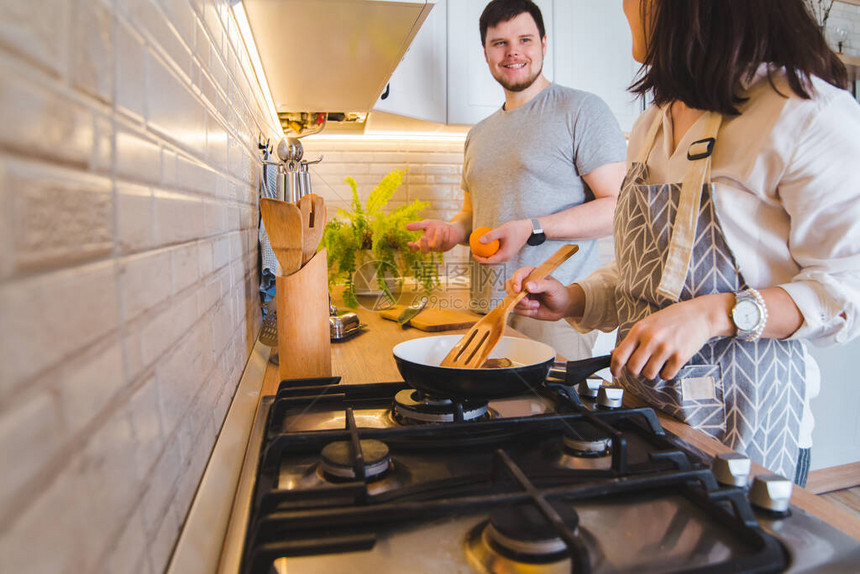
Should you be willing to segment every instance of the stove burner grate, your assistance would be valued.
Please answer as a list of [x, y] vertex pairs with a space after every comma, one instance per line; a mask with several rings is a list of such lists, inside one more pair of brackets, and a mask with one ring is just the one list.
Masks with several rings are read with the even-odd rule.
[[571, 456], [588, 458], [601, 457], [609, 454], [611, 446], [611, 438], [597, 428], [592, 424], [586, 422], [574, 421], [568, 425], [563, 435], [564, 451]]
[[[494, 549], [513, 558], [518, 558], [528, 562], [540, 562], [557, 559], [566, 553], [567, 546], [548, 520], [544, 517], [536, 506], [528, 504], [512, 505], [494, 510], [491, 514], [485, 530], [487, 540]], [[552, 505], [565, 525], [575, 533], [579, 522], [579, 516], [571, 506]]]
[[[357, 476], [355, 465], [357, 464], [352, 443], [348, 441], [336, 441], [326, 445], [321, 452], [320, 469], [324, 477], [335, 480], [354, 480]], [[379, 478], [386, 474], [391, 467], [391, 461], [389, 448], [384, 442], [372, 439], [364, 439], [359, 441], [362, 457], [362, 466], [365, 478], [371, 480]]]
[[458, 402], [451, 399], [430, 397], [412, 389], [404, 389], [395, 395], [392, 411], [392, 418], [400, 425], [435, 423], [449, 423], [485, 420], [491, 417], [487, 401], [466, 400]]

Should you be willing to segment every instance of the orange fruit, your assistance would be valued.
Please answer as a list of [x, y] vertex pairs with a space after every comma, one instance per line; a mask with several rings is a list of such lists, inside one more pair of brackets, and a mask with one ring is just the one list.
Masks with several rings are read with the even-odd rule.
[[472, 231], [469, 241], [472, 252], [476, 255], [483, 257], [489, 257], [493, 255], [499, 250], [500, 246], [499, 240], [495, 240], [489, 243], [484, 244], [479, 241], [479, 238], [491, 231], [491, 227], [483, 226]]

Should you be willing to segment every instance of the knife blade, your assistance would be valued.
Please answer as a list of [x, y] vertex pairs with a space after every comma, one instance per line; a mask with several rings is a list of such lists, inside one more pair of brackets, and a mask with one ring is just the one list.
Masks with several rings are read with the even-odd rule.
[[416, 300], [409, 306], [401, 312], [397, 319], [398, 324], [405, 325], [425, 309], [428, 302], [428, 297], [422, 296], [420, 300]]

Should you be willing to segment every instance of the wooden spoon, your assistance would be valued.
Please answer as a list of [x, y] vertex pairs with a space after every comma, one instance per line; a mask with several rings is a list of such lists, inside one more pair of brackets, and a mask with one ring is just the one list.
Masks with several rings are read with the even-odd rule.
[[265, 228], [274, 253], [280, 264], [284, 276], [291, 275], [300, 269], [302, 264], [302, 216], [298, 207], [293, 203], [267, 198], [260, 198], [260, 208]]
[[[516, 305], [527, 294], [524, 288], [520, 293], [510, 294], [497, 306], [480, 320], [457, 342], [452, 350], [441, 363], [441, 367], [468, 368], [480, 368], [504, 334], [507, 318], [511, 311]], [[567, 245], [562, 247], [553, 255], [528, 275], [523, 283], [543, 279], [578, 251], [578, 245]]]
[[316, 194], [311, 193], [302, 197], [299, 201], [299, 207], [302, 219], [302, 265], [306, 264], [314, 255], [318, 247], [321, 240], [326, 222], [326, 209], [324, 199]]

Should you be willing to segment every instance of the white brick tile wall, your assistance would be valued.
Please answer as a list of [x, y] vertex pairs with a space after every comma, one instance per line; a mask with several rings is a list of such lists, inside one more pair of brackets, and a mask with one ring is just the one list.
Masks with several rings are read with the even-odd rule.
[[120, 260], [119, 268], [120, 278], [120, 286], [124, 316], [128, 321], [167, 300], [171, 293], [171, 284], [170, 253], [164, 249], [124, 258]]
[[[57, 454], [62, 441], [60, 410], [55, 395], [50, 393], [37, 393], [15, 402], [12, 409], [4, 417], [0, 418], [0, 455], [5, 462], [3, 478], [4, 487], [0, 492], [0, 522], [8, 524], [16, 509], [20, 509], [23, 505], [18, 493], [27, 488], [39, 471], [43, 469]], [[31, 425], [28, 421], [37, 420], [43, 424]]]
[[71, 4], [70, 0], [47, 0], [39, 5], [41, 15], [48, 15], [52, 17], [34, 17], [32, 5], [26, 2], [0, 2], [0, 42], [11, 51], [22, 56], [25, 60], [43, 67], [52, 74], [59, 76], [66, 72], [68, 52], [66, 48], [70, 31], [68, 24], [70, 18]]
[[128, 491], [138, 491], [143, 483], [137, 478], [134, 460], [134, 440], [128, 413], [125, 409], [116, 410], [103, 426], [97, 430], [85, 446], [80, 456], [80, 480], [88, 491], [87, 530], [80, 541], [87, 565], [84, 571], [91, 570], [104, 559], [104, 554], [110, 550], [112, 540], [126, 519], [136, 501], [127, 496]]
[[149, 572], [149, 567], [145, 544], [146, 538], [141, 512], [134, 512], [126, 522], [123, 530], [114, 545], [114, 551], [110, 554], [103, 570], [104, 574], [139, 574], [143, 572]]
[[196, 243], [171, 250], [171, 259], [172, 293], [175, 295], [187, 288], [197, 284], [200, 276], [199, 271], [199, 258], [198, 247]]
[[176, 159], [174, 179], [176, 187], [185, 190], [206, 195], [213, 195], [215, 184], [215, 180], [221, 181], [214, 172], [201, 162], [183, 155], [179, 155]]
[[[153, 0], [127, 0], [128, 14], [131, 20], [147, 39], [152, 48], [167, 61], [171, 62], [172, 67], [183, 76], [190, 79], [191, 72], [192, 58], [189, 46], [194, 44], [194, 38], [181, 38], [158, 4]], [[156, 88], [159, 84], [151, 85]]]
[[154, 195], [155, 199], [156, 237], [158, 245], [168, 245], [188, 241], [203, 236], [203, 201], [200, 197], [167, 191], [155, 190]]
[[[152, 87], [148, 100], [148, 119], [150, 127], [157, 132], [182, 146], [191, 153], [199, 153], [206, 147], [206, 120], [204, 104], [193, 95], [188, 84], [182, 79], [176, 76], [174, 71], [158, 58], [150, 58], [148, 85]], [[176, 108], [182, 109], [183, 113], [177, 115]]]
[[113, 247], [113, 199], [110, 180], [73, 171], [53, 168], [48, 163], [9, 162], [6, 176], [14, 211], [17, 215], [11, 222], [11, 227], [8, 231], [12, 236], [15, 256], [14, 265], [18, 270], [29, 271], [82, 262], [107, 255]]
[[67, 433], [76, 433], [92, 422], [95, 418], [126, 386], [126, 382], [123, 364], [122, 348], [118, 338], [106, 341], [107, 345], [100, 345], [70, 360], [64, 365], [63, 374], [59, 383], [59, 404]]
[[117, 270], [111, 261], [63, 271], [16, 280], [0, 285], [0, 315], [3, 319], [3, 336], [0, 340], [0, 397], [6, 397], [14, 390], [26, 385], [27, 381], [41, 372], [58, 364], [61, 360], [86, 347], [115, 329], [119, 323]]
[[120, 572], [155, 574], [164, 570], [242, 370], [261, 319], [256, 305], [257, 133], [275, 137], [278, 130], [261, 104], [263, 98], [239, 41], [226, 0], [49, 0], [0, 2], [0, 354], [0, 572]]
[[45, 84], [49, 82], [43, 78], [35, 79], [33, 71], [0, 50], [0, 65], [4, 70], [3, 81], [0, 85], [0, 143], [28, 154], [39, 154], [60, 161], [81, 165], [87, 165], [92, 155], [93, 143], [93, 126], [92, 111], [74, 99], [52, 92]]
[[144, 120], [145, 116], [147, 65], [147, 59], [144, 40], [125, 19], [119, 19], [117, 24], [116, 73], [116, 103], [117, 109], [140, 121]]
[[89, 532], [89, 528], [82, 527], [89, 515], [91, 492], [83, 481], [80, 460], [67, 465], [64, 472], [54, 476], [54, 480], [14, 522], [4, 522], [7, 528], [0, 540], [0, 555], [4, 572], [85, 572], [92, 569], [87, 566], [88, 559], [84, 552], [83, 540]]
[[72, 26], [74, 46], [72, 56], [72, 67], [73, 83], [76, 88], [104, 102], [111, 102], [114, 79], [114, 60], [115, 54], [113, 41], [115, 20], [110, 9], [100, 0], [75, 0], [74, 5], [74, 25]]
[[164, 448], [166, 434], [161, 419], [156, 378], [152, 376], [147, 378], [131, 397], [129, 404], [129, 411], [131, 415], [131, 422], [137, 446], [135, 450], [135, 464], [138, 477], [142, 480], [148, 475], [153, 465]]
[[190, 295], [186, 295], [168, 307], [160, 308], [160, 312], [151, 319], [141, 330], [141, 340], [140, 344], [142, 364], [146, 367], [150, 366], [157, 360], [163, 359], [164, 353], [189, 329], [197, 317], [196, 299]]
[[158, 184], [161, 178], [161, 154], [159, 146], [154, 139], [133, 132], [119, 127], [115, 133], [116, 147], [116, 174], [127, 181], [134, 181], [145, 183]]
[[154, 221], [154, 201], [151, 188], [129, 184], [118, 184], [117, 189], [117, 240], [120, 251], [124, 253], [136, 252], [155, 246]]
[[114, 131], [111, 119], [107, 116], [97, 112], [94, 117], [94, 132], [93, 153], [91, 163], [91, 169], [95, 172], [108, 175], [113, 166], [113, 137]]

